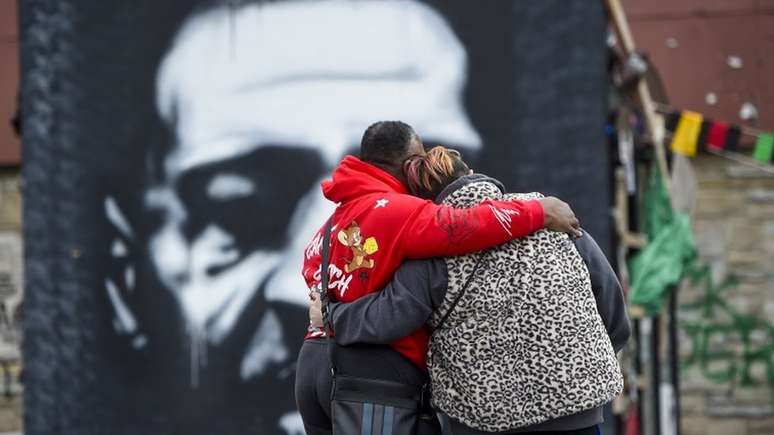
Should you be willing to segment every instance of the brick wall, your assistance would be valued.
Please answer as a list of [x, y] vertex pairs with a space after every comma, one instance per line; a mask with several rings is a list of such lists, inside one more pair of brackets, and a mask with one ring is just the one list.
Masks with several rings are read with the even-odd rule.
[[17, 93], [19, 77], [19, 48], [17, 18], [17, 2], [13, 0], [0, 0], [0, 166], [13, 165], [19, 165], [21, 157], [20, 143], [13, 131], [10, 122], [16, 111], [17, 105]]
[[[774, 435], [774, 387], [767, 378], [765, 361], [774, 365], [774, 344], [770, 327], [774, 322], [774, 212], [774, 174], [737, 164], [716, 156], [702, 156], [693, 160], [699, 187], [693, 226], [701, 262], [710, 266], [713, 284], [717, 287], [729, 276], [735, 276], [739, 282], [726, 290], [719, 290], [718, 299], [714, 305], [708, 299], [708, 285], [686, 285], [681, 289], [680, 303], [700, 303], [697, 309], [681, 308], [680, 319], [685, 322], [701, 322], [709, 338], [706, 352], [694, 352], [699, 340], [685, 330], [680, 333], [681, 362], [688, 366], [681, 372], [683, 431], [684, 435]], [[757, 351], [759, 357], [747, 370], [744, 356], [752, 357]], [[744, 346], [744, 326], [750, 327], [748, 348]], [[737, 367], [730, 376], [729, 367]], [[712, 359], [712, 352], [721, 354]], [[714, 311], [708, 314], [711, 304]]]
[[[20, 430], [22, 423], [22, 389], [18, 377], [21, 368], [20, 353], [20, 325], [14, 321], [14, 311], [22, 300], [23, 286], [22, 219], [19, 169], [0, 168], [0, 301], [3, 305], [5, 318], [0, 329], [0, 360], [2, 364], [0, 374], [0, 394], [11, 396], [0, 399], [0, 433]], [[5, 320], [10, 321], [10, 326]]]
[[21, 409], [21, 386], [18, 381], [18, 375], [21, 365], [19, 359], [19, 331], [16, 324], [9, 327], [7, 320], [13, 323], [13, 312], [22, 299], [23, 277], [21, 195], [19, 185], [19, 166], [21, 162], [20, 142], [11, 125], [11, 120], [16, 112], [18, 104], [17, 99], [19, 76], [19, 50], [17, 0], [0, 0], [0, 301], [3, 305], [4, 320], [0, 329], [0, 360], [2, 367], [0, 374], [0, 393], [13, 395], [0, 401], [0, 432], [17, 431], [21, 429], [22, 414]]

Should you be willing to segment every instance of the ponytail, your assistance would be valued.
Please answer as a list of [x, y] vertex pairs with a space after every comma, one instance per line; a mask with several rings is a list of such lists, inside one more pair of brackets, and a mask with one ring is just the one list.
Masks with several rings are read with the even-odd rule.
[[466, 168], [459, 153], [454, 150], [447, 149], [441, 146], [436, 146], [424, 155], [411, 156], [404, 164], [404, 170], [409, 190], [413, 194], [423, 198], [432, 199], [449, 183], [459, 176], [459, 170], [460, 164]]

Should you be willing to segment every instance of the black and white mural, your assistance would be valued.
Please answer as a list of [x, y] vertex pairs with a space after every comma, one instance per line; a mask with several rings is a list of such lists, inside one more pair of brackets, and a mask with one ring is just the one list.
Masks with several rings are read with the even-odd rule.
[[31, 1], [21, 4], [27, 260], [27, 433], [142, 433], [303, 434], [292, 396], [296, 356], [306, 329], [306, 289], [300, 273], [304, 246], [335, 206], [323, 199], [318, 185], [345, 154], [355, 152], [364, 129], [375, 120], [400, 119], [412, 125], [427, 144], [457, 147], [478, 170], [500, 178], [513, 190], [540, 190], [568, 200], [600, 243], [609, 242], [607, 150], [604, 143], [605, 89], [605, 23], [602, 6], [580, 1], [503, 2], [346, 0], [141, 2]]

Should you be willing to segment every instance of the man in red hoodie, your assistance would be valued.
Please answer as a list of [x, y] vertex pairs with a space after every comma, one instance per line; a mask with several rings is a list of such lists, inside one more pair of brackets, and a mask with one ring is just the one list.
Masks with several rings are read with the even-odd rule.
[[[386, 121], [373, 124], [366, 131], [361, 142], [361, 158], [346, 156], [333, 173], [332, 180], [324, 181], [322, 186], [325, 197], [339, 205], [331, 216], [332, 228], [328, 270], [329, 278], [328, 295], [335, 301], [348, 302], [383, 288], [403, 260], [458, 255], [488, 248], [531, 233], [543, 227], [579, 235], [579, 223], [568, 205], [554, 197], [533, 201], [488, 201], [468, 209], [456, 209], [408, 195], [403, 174], [403, 163], [412, 155], [424, 153], [422, 142], [410, 126], [398, 121]], [[296, 385], [296, 399], [308, 434], [325, 434], [331, 431], [329, 398], [331, 383], [324, 330], [310, 327], [298, 359]], [[420, 385], [423, 381], [428, 334], [424, 327], [393, 343], [392, 348], [397, 352], [377, 352], [374, 348], [363, 354], [339, 352], [345, 361], [337, 361], [338, 368], [349, 367], [348, 374], [359, 375], [351, 370], [366, 369], [372, 373], [399, 372], [396, 380], [405, 382], [409, 379]], [[320, 292], [322, 244], [325, 228], [324, 224], [306, 248], [302, 274], [310, 290]], [[412, 362], [415, 367], [403, 367], [401, 356]]]

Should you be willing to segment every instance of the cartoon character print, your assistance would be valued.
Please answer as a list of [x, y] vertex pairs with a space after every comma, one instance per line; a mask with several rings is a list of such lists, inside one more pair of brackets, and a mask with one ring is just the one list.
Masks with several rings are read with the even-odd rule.
[[351, 249], [353, 254], [352, 260], [344, 267], [346, 273], [350, 273], [358, 269], [363, 268], [372, 269], [374, 266], [374, 260], [365, 258], [373, 254], [378, 251], [378, 245], [375, 237], [370, 237], [364, 240], [357, 222], [353, 221], [347, 228], [339, 231], [337, 237], [340, 242]]

